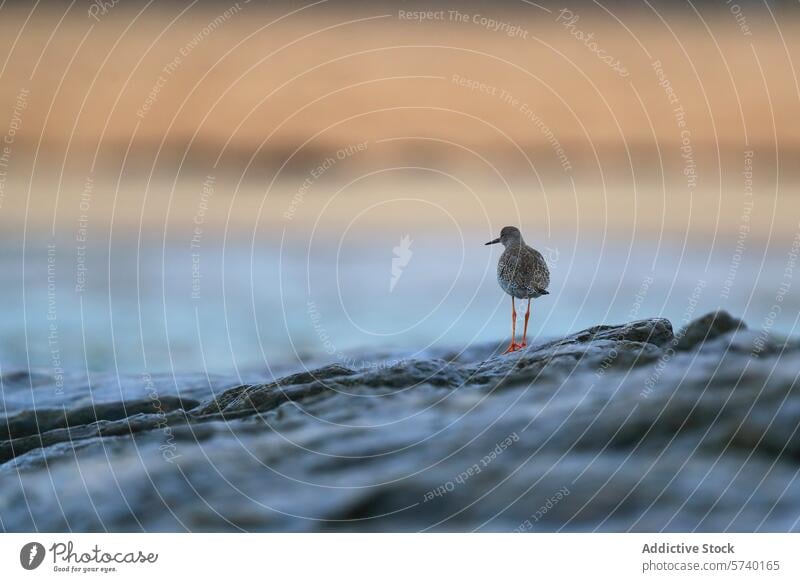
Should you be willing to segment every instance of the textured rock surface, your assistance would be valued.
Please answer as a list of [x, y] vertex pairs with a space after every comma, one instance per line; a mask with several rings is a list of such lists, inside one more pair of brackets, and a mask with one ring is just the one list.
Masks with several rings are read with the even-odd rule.
[[0, 424], [0, 526], [5, 530], [139, 531], [188, 530], [523, 531], [800, 530], [800, 398], [798, 344], [746, 329], [724, 312], [702, 317], [675, 337], [668, 320], [651, 319], [618, 326], [600, 326], [503, 357], [499, 345], [477, 345], [463, 352], [431, 353], [430, 357], [355, 370], [338, 365], [244, 378], [151, 376], [95, 379], [89, 384], [65, 378], [63, 388], [43, 374], [5, 374]]

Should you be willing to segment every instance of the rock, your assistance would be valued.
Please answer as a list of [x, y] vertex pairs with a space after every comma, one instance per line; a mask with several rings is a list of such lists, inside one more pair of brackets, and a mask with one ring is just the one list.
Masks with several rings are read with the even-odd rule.
[[746, 325], [740, 320], [733, 317], [726, 311], [720, 310], [708, 314], [690, 323], [679, 332], [676, 337], [677, 339], [675, 349], [680, 350], [689, 350], [694, 348], [704, 342], [712, 340], [724, 335], [740, 329], [746, 329]]
[[103, 377], [67, 385], [57, 399], [45, 375], [17, 373], [5, 388], [5, 416], [0, 421], [0, 522], [7, 531], [420, 531], [703, 531], [797, 531], [800, 515], [800, 490], [793, 486], [800, 463], [800, 388], [796, 368], [800, 342], [750, 332], [737, 320], [721, 312], [694, 321], [674, 337], [669, 320], [655, 319], [595, 327], [506, 355], [496, 343], [428, 353], [424, 359], [395, 358], [397, 365], [351, 368], [335, 364], [274, 377], [269, 373], [246, 378], [157, 375], [122, 378]]

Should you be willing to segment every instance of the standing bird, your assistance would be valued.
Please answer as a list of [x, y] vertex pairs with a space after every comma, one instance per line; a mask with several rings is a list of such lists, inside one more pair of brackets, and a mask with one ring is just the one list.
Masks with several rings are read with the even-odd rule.
[[[505, 353], [513, 352], [527, 346], [527, 330], [530, 313], [530, 303], [532, 298], [536, 298], [550, 293], [546, 290], [550, 280], [548, 267], [542, 254], [525, 243], [520, 231], [516, 227], [506, 226], [501, 230], [500, 237], [484, 244], [488, 245], [502, 243], [505, 248], [499, 259], [497, 272], [497, 276], [500, 287], [511, 296], [512, 306], [512, 338], [511, 343]], [[516, 344], [516, 319], [515, 298], [528, 300], [523, 336], [521, 344]]]

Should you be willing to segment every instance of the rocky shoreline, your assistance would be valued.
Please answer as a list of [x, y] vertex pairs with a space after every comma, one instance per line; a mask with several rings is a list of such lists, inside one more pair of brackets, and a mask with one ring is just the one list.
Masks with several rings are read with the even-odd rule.
[[254, 373], [252, 377], [147, 375], [136, 377], [98, 377], [87, 383], [65, 379], [59, 390], [48, 375], [26, 373], [4, 374], [0, 430], [0, 527], [6, 531], [795, 531], [800, 530], [800, 434], [800, 342], [752, 330], [725, 312], [715, 312], [697, 320], [675, 334], [668, 319], [650, 319], [613, 326], [598, 326], [505, 356], [497, 343], [472, 346], [463, 352], [442, 351], [411, 360], [395, 355], [395, 365], [354, 368], [337, 364], [287, 373]]

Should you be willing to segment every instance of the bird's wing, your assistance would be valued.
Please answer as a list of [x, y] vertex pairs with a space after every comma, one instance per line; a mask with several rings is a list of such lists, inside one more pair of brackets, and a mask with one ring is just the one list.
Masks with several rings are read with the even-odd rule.
[[528, 247], [528, 251], [530, 254], [530, 264], [534, 265], [530, 276], [530, 284], [538, 293], [545, 294], [550, 282], [549, 270], [542, 254], [535, 249]]

